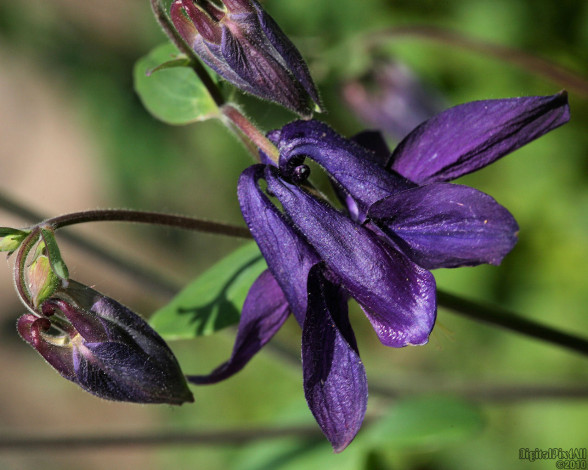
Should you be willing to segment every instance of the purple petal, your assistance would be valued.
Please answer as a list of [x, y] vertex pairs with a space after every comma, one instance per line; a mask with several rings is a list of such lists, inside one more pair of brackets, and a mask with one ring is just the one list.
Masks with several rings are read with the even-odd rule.
[[350, 140], [369, 150], [371, 159], [380, 166], [384, 167], [390, 158], [391, 152], [383, 135], [380, 131], [370, 130], [365, 130], [351, 137]]
[[267, 14], [256, 0], [250, 0], [256, 11], [262, 29], [268, 40], [285, 62], [287, 68], [299, 82], [315, 104], [320, 108], [321, 106], [320, 98], [305, 61], [297, 49], [283, 32], [271, 16]]
[[346, 448], [358, 432], [363, 420], [367, 406], [368, 395], [367, 380], [362, 362], [358, 353], [353, 332], [349, 324], [346, 300], [339, 288], [324, 279], [318, 268], [312, 268], [309, 277], [309, 305], [303, 328], [302, 345], [302, 354], [304, 387], [307, 403], [316, 420], [336, 452], [340, 452]]
[[269, 191], [277, 197], [289, 217], [335, 275], [340, 279], [342, 284], [364, 309], [382, 343], [389, 346], [399, 347], [426, 343], [435, 321], [436, 309], [435, 281], [431, 273], [413, 263], [405, 256], [379, 241], [376, 235], [361, 225], [354, 222], [326, 204], [320, 202], [297, 187], [284, 182], [275, 176], [277, 169], [267, 166], [266, 177]]
[[320, 260], [314, 249], [310, 247], [273, 204], [265, 195], [258, 186], [257, 181], [263, 173], [264, 165], [255, 165], [243, 171], [238, 184], [238, 196], [243, 216], [267, 263], [269, 269], [282, 289], [296, 319], [302, 326], [307, 306], [307, 279], [310, 268]]
[[374, 204], [367, 213], [402, 250], [408, 256], [417, 264], [428, 269], [468, 266], [484, 263], [499, 264], [503, 258], [514, 246], [517, 240], [518, 225], [512, 215], [488, 195], [469, 187], [445, 183], [436, 183], [395, 194]]
[[482, 168], [509, 153], [567, 122], [570, 118], [566, 92], [550, 96], [529, 97], [471, 102], [451, 108], [420, 125], [401, 142], [392, 155], [392, 168], [408, 179], [419, 184], [448, 181]]
[[351, 196], [357, 205], [358, 221], [363, 222], [365, 213], [371, 204], [395, 192], [413, 187], [413, 184], [396, 174], [386, 170], [376, 162], [377, 158], [370, 149], [342, 137], [325, 124], [317, 121], [297, 121], [287, 125], [282, 128], [278, 145], [280, 152], [280, 167], [283, 175], [290, 176], [292, 171], [303, 162], [305, 157], [311, 158], [324, 168], [335, 181], [340, 185], [342, 190]]
[[257, 279], [251, 287], [244, 303], [236, 339], [231, 358], [208, 375], [204, 376], [188, 376], [188, 381], [197, 384], [212, 384], [228, 378], [241, 370], [249, 361], [276, 333], [286, 320], [289, 314], [289, 306], [283, 292], [275, 279], [267, 269]]

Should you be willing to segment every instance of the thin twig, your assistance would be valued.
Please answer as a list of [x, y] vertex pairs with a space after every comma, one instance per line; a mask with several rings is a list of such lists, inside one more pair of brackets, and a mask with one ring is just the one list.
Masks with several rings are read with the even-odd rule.
[[438, 295], [438, 304], [443, 307], [453, 312], [470, 318], [479, 321], [504, 328], [517, 333], [554, 344], [562, 347], [588, 356], [588, 340], [571, 334], [562, 332], [554, 328], [542, 325], [501, 307], [486, 305], [476, 302], [439, 290]]
[[372, 33], [365, 40], [369, 48], [378, 45], [393, 38], [404, 37], [412, 37], [457, 47], [505, 62], [512, 64], [541, 76], [568, 90], [573, 91], [584, 96], [588, 96], [588, 80], [571, 70], [538, 56], [516, 49], [483, 41], [457, 32], [434, 26], [404, 26], [395, 27]]
[[43, 224], [50, 225], [56, 230], [65, 227], [78, 224], [91, 222], [118, 221], [136, 223], [141, 223], [172, 227], [187, 230], [191, 230], [218, 235], [222, 235], [246, 239], [252, 239], [251, 234], [247, 228], [223, 223], [208, 221], [191, 217], [146, 211], [142, 211], [119, 209], [106, 209], [102, 210], [91, 210], [67, 214], [45, 220]]

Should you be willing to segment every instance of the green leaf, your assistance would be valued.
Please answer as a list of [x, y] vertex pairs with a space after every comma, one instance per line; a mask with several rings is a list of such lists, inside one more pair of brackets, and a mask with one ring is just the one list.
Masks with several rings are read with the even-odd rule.
[[214, 101], [193, 70], [187, 67], [178, 66], [185, 59], [177, 58], [179, 52], [172, 44], [167, 43], [156, 48], [137, 62], [134, 68], [134, 83], [135, 89], [147, 110], [157, 118], [169, 124], [181, 125], [208, 119], [217, 115], [218, 109]]
[[16, 229], [8, 227], [0, 227], [0, 252], [6, 251], [8, 252], [12, 252], [18, 248], [22, 242], [30, 232]]
[[61, 254], [53, 231], [45, 228], [41, 228], [41, 235], [46, 248], [47, 255], [53, 272], [61, 279], [66, 282], [69, 278], [69, 273], [66, 265], [61, 256]]
[[221, 329], [238, 322], [243, 304], [249, 289], [252, 284], [259, 275], [267, 266], [255, 243], [251, 242], [238, 249], [214, 265], [186, 287], [168, 304], [156, 312], [150, 319], [151, 326], [166, 340], [188, 339], [203, 335], [210, 335]]

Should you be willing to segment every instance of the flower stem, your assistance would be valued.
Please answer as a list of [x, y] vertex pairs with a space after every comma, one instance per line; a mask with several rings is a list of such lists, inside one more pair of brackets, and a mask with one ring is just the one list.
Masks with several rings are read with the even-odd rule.
[[208, 91], [217, 106], [220, 107], [225, 104], [225, 100], [220, 90], [193, 50], [184, 40], [176, 30], [166, 11], [162, 1], [160, 0], [150, 0], [152, 9], [156, 19], [163, 30], [175, 46], [190, 59], [191, 67], [199, 78]]
[[588, 355], [588, 340], [571, 334], [565, 333], [550, 327], [531, 321], [505, 309], [495, 306], [488, 306], [439, 290], [438, 293], [438, 304], [443, 307], [453, 312], [470, 318], [475, 320], [504, 328], [514, 332], [557, 345], [561, 347], [575, 351], [584, 355]]
[[41, 225], [49, 225], [55, 230], [65, 227], [81, 223], [107, 221], [119, 221], [150, 224], [175, 227], [181, 229], [192, 230], [220, 235], [224, 235], [241, 238], [250, 239], [251, 235], [249, 231], [246, 227], [242, 227], [188, 217], [154, 212], [129, 210], [113, 209], [107, 209], [103, 210], [94, 210], [72, 213], [59, 216], [45, 220]]
[[275, 145], [248, 119], [235, 107], [229, 104], [227, 104], [221, 107], [221, 113], [228, 123], [234, 126], [250, 139], [253, 144], [267, 155], [272, 160], [277, 163], [279, 162], [279, 152]]

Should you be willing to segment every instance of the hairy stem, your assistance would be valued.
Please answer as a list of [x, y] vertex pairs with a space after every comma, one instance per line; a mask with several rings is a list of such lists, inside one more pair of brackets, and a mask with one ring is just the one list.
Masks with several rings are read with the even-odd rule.
[[221, 112], [226, 121], [226, 123], [237, 128], [246, 136], [250, 139], [253, 144], [267, 155], [272, 160], [277, 163], [279, 162], [279, 151], [271, 141], [269, 141], [261, 131], [234, 106], [228, 104], [221, 107]]
[[453, 312], [478, 321], [501, 327], [514, 332], [554, 344], [562, 347], [588, 356], [588, 340], [571, 334], [565, 333], [550, 327], [542, 325], [519, 315], [497, 306], [489, 306], [476, 302], [439, 290], [438, 295], [438, 301], [439, 305]]
[[247, 228], [183, 216], [145, 211], [126, 210], [118, 209], [107, 209], [103, 210], [94, 210], [72, 213], [59, 216], [45, 220], [42, 224], [51, 226], [55, 230], [65, 227], [82, 223], [108, 221], [119, 221], [149, 224], [174, 227], [187, 230], [191, 230], [221, 235], [250, 239], [251, 235]]

